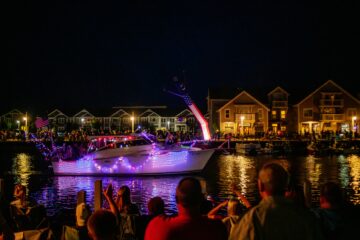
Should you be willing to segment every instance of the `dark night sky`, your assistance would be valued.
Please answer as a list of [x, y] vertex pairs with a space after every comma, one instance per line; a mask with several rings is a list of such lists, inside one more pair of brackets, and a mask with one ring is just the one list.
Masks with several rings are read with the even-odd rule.
[[1, 38], [5, 39], [5, 66], [1, 74], [0, 109], [15, 107], [46, 110], [56, 107], [109, 107], [117, 105], [183, 104], [181, 100], [162, 91], [163, 87], [170, 83], [173, 76], [185, 69], [188, 88], [191, 95], [199, 105], [204, 105], [208, 86], [230, 85], [236, 87], [250, 88], [254, 86], [280, 86], [293, 88], [295, 84], [310, 84], [315, 87], [331, 78], [346, 88], [355, 86], [360, 93], [359, 75], [359, 46], [357, 13], [351, 4], [342, 3], [322, 5], [306, 4], [302, 1], [239, 1], [235, 3], [219, 1], [138, 1], [56, 1], [9, 1], [3, 8], [5, 19]]

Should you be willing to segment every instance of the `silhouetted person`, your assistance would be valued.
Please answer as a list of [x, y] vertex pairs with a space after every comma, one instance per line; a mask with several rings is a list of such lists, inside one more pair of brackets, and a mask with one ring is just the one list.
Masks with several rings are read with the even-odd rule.
[[248, 211], [243, 217], [239, 223], [233, 226], [233, 230], [229, 238], [231, 239], [322, 239], [321, 233], [316, 223], [316, 219], [310, 212], [303, 208], [298, 207], [292, 200], [285, 198], [285, 193], [288, 186], [288, 174], [283, 167], [278, 164], [271, 163], [263, 166], [259, 173], [258, 180], [258, 187], [262, 200], [259, 204]]
[[121, 214], [140, 214], [139, 210], [136, 204], [133, 204], [131, 201], [131, 192], [129, 188], [130, 187], [123, 185], [125, 186], [121, 186], [117, 193], [116, 204]]
[[148, 215], [142, 215], [137, 217], [136, 220], [136, 235], [139, 240], [144, 239], [145, 231], [147, 226], [152, 219], [157, 216], [165, 214], [165, 206], [164, 202], [162, 198], [158, 196], [157, 196], [150, 199], [147, 206], [148, 206]]
[[349, 239], [352, 234], [349, 233], [353, 232], [358, 226], [353, 222], [356, 222], [355, 218], [358, 219], [359, 215], [356, 215], [354, 219], [350, 220], [353, 213], [351, 213], [352, 209], [347, 209], [343, 197], [343, 192], [339, 185], [332, 182], [328, 182], [321, 186], [320, 193], [320, 208], [313, 210], [320, 223], [325, 239]]
[[158, 196], [151, 198], [148, 203], [148, 212], [150, 216], [157, 216], [161, 214], [164, 214], [165, 206], [164, 202], [162, 198]]
[[110, 211], [101, 209], [94, 212], [89, 218], [87, 222], [87, 226], [89, 235], [92, 239], [97, 240], [112, 240], [116, 239], [118, 224], [117, 226], [117, 221], [115, 215], [111, 212]]
[[215, 220], [211, 220], [201, 215], [200, 208], [203, 197], [200, 182], [194, 178], [188, 177], [181, 180], [178, 185], [176, 191], [176, 201], [179, 215], [170, 217], [164, 216], [158, 216], [151, 221], [146, 230], [145, 237], [146, 240], [182, 239], [193, 240], [203, 239], [212, 240], [223, 239], [227, 239], [227, 234], [225, 226], [219, 221]]

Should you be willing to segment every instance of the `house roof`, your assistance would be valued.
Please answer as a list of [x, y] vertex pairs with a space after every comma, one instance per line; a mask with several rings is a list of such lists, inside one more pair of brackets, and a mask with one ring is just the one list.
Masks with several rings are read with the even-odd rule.
[[305, 101], [311, 97], [322, 88], [327, 85], [329, 84], [333, 84], [336, 87], [341, 91], [348, 95], [350, 97], [355, 101], [360, 104], [360, 100], [359, 99], [355, 97], [332, 80], [328, 80], [319, 87], [309, 94], [304, 98], [296, 104], [294, 105], [297, 106]]
[[175, 116], [178, 117], [187, 117], [185, 116], [193, 115], [193, 113], [188, 109], [184, 109], [184, 110], [180, 112]]
[[148, 109], [144, 111], [145, 112], [140, 113], [139, 117], [146, 117], [156, 114], [154, 115], [159, 115], [151, 109]]
[[285, 94], [289, 95], [289, 93], [281, 87], [279, 86], [278, 86], [275, 88], [267, 94], [268, 96], [272, 94], [278, 90], [280, 90], [282, 92], [287, 93]]
[[59, 116], [57, 115], [65, 115], [67, 117], [69, 116], [67, 115], [60, 110], [58, 109], [54, 109], [53, 111], [47, 114], [47, 116], [49, 116], [53, 114], [58, 113], [54, 116], [53, 117]]
[[269, 111], [270, 109], [254, 97], [251, 94], [244, 90], [244, 91], [241, 92], [236, 96], [228, 102], [223, 106], [216, 111], [220, 111], [235, 101], [236, 99], [242, 95], [246, 94], [251, 99], [256, 102], [260, 105], [264, 107], [265, 109]]
[[9, 111], [8, 111], [5, 113], [0, 116], [3, 116], [7, 115], [11, 113], [25, 114], [19, 110], [15, 108], [16, 109], [13, 109]]
[[265, 86], [256, 86], [258, 87], [246, 88], [247, 89], [236, 87], [217, 87], [209, 88], [208, 93], [208, 97], [210, 97], [210, 99], [217, 99], [230, 100], [234, 98], [236, 96], [243, 91], [249, 92], [248, 93], [253, 96], [256, 96], [256, 99], [264, 104], [266, 102], [268, 102], [267, 95], [273, 88], [270, 89], [269, 87]]

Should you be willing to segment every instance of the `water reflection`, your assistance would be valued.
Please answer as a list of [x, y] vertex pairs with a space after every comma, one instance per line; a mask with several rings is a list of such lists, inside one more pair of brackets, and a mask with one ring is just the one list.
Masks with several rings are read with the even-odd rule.
[[171, 177], [151, 178], [153, 177], [135, 178], [101, 177], [75, 177], [64, 176], [60, 177], [53, 177], [53, 181], [50, 186], [46, 186], [33, 193], [32, 196], [45, 206], [49, 211], [49, 215], [54, 215], [63, 209], [75, 209], [77, 191], [86, 190], [86, 200], [91, 206], [94, 201], [94, 184], [96, 180], [102, 180], [103, 188], [105, 188], [110, 183], [114, 186], [115, 190], [119, 189], [122, 185], [128, 185], [132, 193], [132, 200], [138, 204], [142, 213], [147, 213], [147, 203], [151, 197], [158, 196], [162, 197], [167, 204], [166, 206], [168, 213], [174, 213], [177, 211], [175, 201], [175, 190], [177, 185], [181, 178], [181, 176]]
[[[312, 183], [313, 203], [318, 203], [319, 186], [328, 181], [338, 182], [346, 191], [351, 202], [355, 204], [360, 204], [360, 157], [355, 155], [347, 156], [338, 156], [317, 158], [312, 156], [298, 156], [282, 157], [260, 156], [252, 157], [237, 155], [221, 155], [213, 158], [199, 178], [206, 183], [207, 192], [216, 199], [221, 200], [226, 199], [230, 193], [230, 184], [235, 183], [250, 201], [256, 204], [259, 200], [257, 185], [257, 173], [260, 167], [265, 163], [272, 161], [278, 162], [289, 169], [296, 183], [302, 184], [306, 178]], [[34, 165], [35, 158], [27, 154], [18, 154], [13, 160], [11, 172], [15, 174], [13, 178], [14, 183], [20, 183], [29, 187], [31, 196], [46, 207], [49, 215], [54, 215], [65, 209], [75, 209], [76, 195], [79, 190], [87, 190], [87, 200], [92, 206], [95, 180], [102, 179], [104, 188], [111, 182], [117, 190], [121, 185], [128, 185], [132, 192], [132, 198], [139, 206], [142, 213], [147, 213], [147, 202], [151, 197], [158, 196], [163, 198], [169, 213], [177, 212], [175, 200], [175, 190], [178, 183], [183, 176], [133, 177], [48, 177], [41, 181], [36, 173]]]
[[12, 162], [12, 173], [16, 173], [16, 175], [14, 175], [14, 182], [25, 186], [28, 187], [29, 183], [30, 176], [33, 174], [33, 166], [30, 155], [23, 153], [21, 153], [16, 155]]
[[351, 181], [350, 182], [350, 187], [351, 187], [353, 191], [352, 196], [350, 199], [351, 202], [355, 204], [360, 204], [360, 157], [358, 156], [352, 155], [348, 157], [348, 161], [350, 170]]
[[312, 193], [313, 201], [317, 202], [319, 190], [319, 182], [322, 171], [322, 167], [323, 161], [320, 159], [316, 157], [312, 156], [307, 156], [305, 159], [305, 167], [306, 171], [304, 176], [304, 180], [306, 179], [310, 181], [312, 188]]

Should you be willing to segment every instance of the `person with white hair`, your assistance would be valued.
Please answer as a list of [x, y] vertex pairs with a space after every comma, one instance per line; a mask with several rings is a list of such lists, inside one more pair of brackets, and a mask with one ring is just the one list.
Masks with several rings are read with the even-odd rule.
[[238, 240], [245, 239], [249, 240], [256, 239], [301, 239], [315, 240], [322, 239], [322, 234], [314, 216], [306, 209], [298, 207], [292, 200], [285, 197], [285, 193], [288, 187], [289, 177], [287, 172], [281, 165], [274, 163], [270, 163], [263, 166], [259, 172], [258, 181], [258, 186], [259, 192], [262, 198], [261, 202], [248, 211], [242, 218], [239, 223], [234, 226], [229, 238], [231, 240]]

